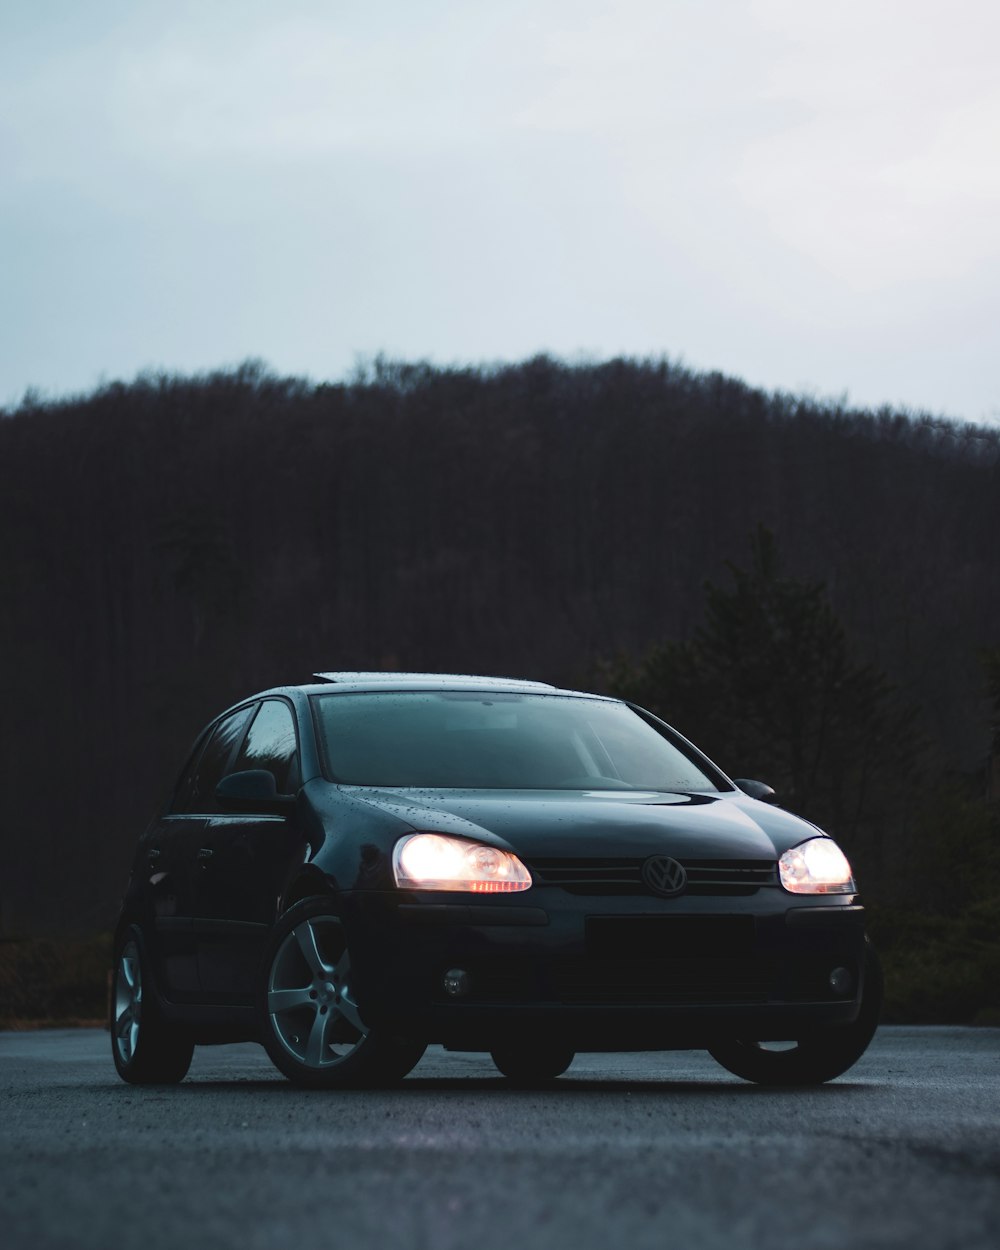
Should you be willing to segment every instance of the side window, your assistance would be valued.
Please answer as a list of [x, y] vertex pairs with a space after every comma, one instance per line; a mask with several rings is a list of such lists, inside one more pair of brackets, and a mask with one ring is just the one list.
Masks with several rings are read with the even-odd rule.
[[169, 810], [173, 813], [187, 813], [194, 810], [192, 805], [193, 801], [196, 770], [202, 754], [208, 735], [203, 732], [199, 737], [176, 784]]
[[214, 813], [220, 810], [214, 796], [214, 789], [220, 779], [230, 770], [229, 765], [235, 750], [241, 740], [255, 708], [251, 706], [240, 710], [224, 719], [215, 727], [199, 757], [188, 782], [187, 793], [179, 786], [174, 810], [198, 813]]
[[250, 769], [266, 769], [274, 775], [278, 793], [291, 793], [299, 788], [299, 775], [297, 742], [293, 715], [287, 703], [271, 698], [262, 703], [231, 771]]

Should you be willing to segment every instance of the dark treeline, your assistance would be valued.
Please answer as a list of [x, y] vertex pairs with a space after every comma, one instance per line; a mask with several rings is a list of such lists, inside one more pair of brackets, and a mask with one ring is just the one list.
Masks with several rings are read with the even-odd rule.
[[[399, 668], [503, 673], [593, 687], [616, 656], [641, 657], [655, 644], [690, 638], [703, 620], [706, 581], [724, 585], [727, 561], [746, 564], [758, 525], [773, 535], [787, 574], [820, 586], [860, 661], [887, 675], [909, 707], [924, 746], [920, 766], [981, 786], [990, 743], [981, 651], [1000, 642], [1000, 433], [909, 414], [864, 412], [756, 390], [716, 374], [703, 376], [661, 361], [569, 365], [541, 357], [518, 365], [456, 370], [378, 361], [345, 384], [317, 385], [273, 377], [256, 364], [199, 378], [147, 377], [66, 402], [28, 401], [0, 418], [0, 772], [4, 797], [0, 899], [0, 933], [81, 932], [107, 927], [113, 917], [135, 836], [206, 718], [249, 691], [329, 668]], [[746, 775], [738, 759], [719, 760], [732, 774]]]

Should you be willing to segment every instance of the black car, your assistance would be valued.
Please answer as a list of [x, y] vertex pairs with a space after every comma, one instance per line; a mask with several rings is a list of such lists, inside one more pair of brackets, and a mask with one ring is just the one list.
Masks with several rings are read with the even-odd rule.
[[312, 684], [267, 690], [224, 712], [202, 732], [167, 804], [140, 838], [115, 938], [111, 1047], [120, 1076], [136, 1083], [180, 1081], [197, 1044], [258, 1039], [282, 1073], [305, 1086], [329, 1087], [397, 1081], [412, 1069], [428, 1044], [490, 1053], [501, 1072], [521, 1084], [549, 1080], [566, 1070], [576, 1052], [706, 1048], [725, 1068], [749, 1080], [780, 1085], [823, 1082], [847, 1070], [864, 1052], [876, 1028], [882, 983], [849, 864], [835, 842], [814, 826], [768, 802], [761, 782], [732, 782], [689, 742], [653, 715], [619, 700], [520, 680], [419, 674], [329, 673]]

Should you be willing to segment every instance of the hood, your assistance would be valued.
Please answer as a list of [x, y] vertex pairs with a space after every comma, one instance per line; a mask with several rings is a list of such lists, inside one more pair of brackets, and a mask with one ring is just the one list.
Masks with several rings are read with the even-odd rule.
[[346, 792], [417, 829], [477, 839], [509, 849], [524, 858], [645, 856], [659, 852], [687, 859], [767, 860], [820, 831], [802, 819], [741, 794], [695, 795], [654, 792], [582, 791], [385, 790], [372, 788], [341, 787]]

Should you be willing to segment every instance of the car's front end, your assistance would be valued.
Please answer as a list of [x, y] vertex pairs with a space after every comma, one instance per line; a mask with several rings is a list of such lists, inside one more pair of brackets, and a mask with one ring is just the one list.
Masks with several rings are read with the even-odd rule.
[[[380, 884], [374, 851], [368, 866], [372, 887], [344, 892], [343, 913], [357, 949], [357, 989], [367, 1019], [456, 1048], [486, 1049], [527, 1029], [566, 1040], [576, 1049], [661, 1049], [703, 1046], [722, 1036], [785, 1038], [852, 1022], [859, 1012], [865, 969], [864, 913], [848, 869], [840, 881], [792, 879], [804, 851], [816, 860], [834, 845], [805, 824], [748, 800], [656, 794], [634, 796], [524, 792], [409, 794], [353, 791], [353, 800], [398, 813], [402, 802], [421, 829], [399, 835], [378, 856], [384, 876]], [[441, 863], [464, 848], [469, 860], [511, 857], [527, 878], [513, 884], [441, 880]], [[806, 837], [785, 847], [763, 830], [769, 824]], [[448, 813], [447, 832], [435, 831], [434, 809]], [[455, 835], [456, 816], [470, 825]]]

